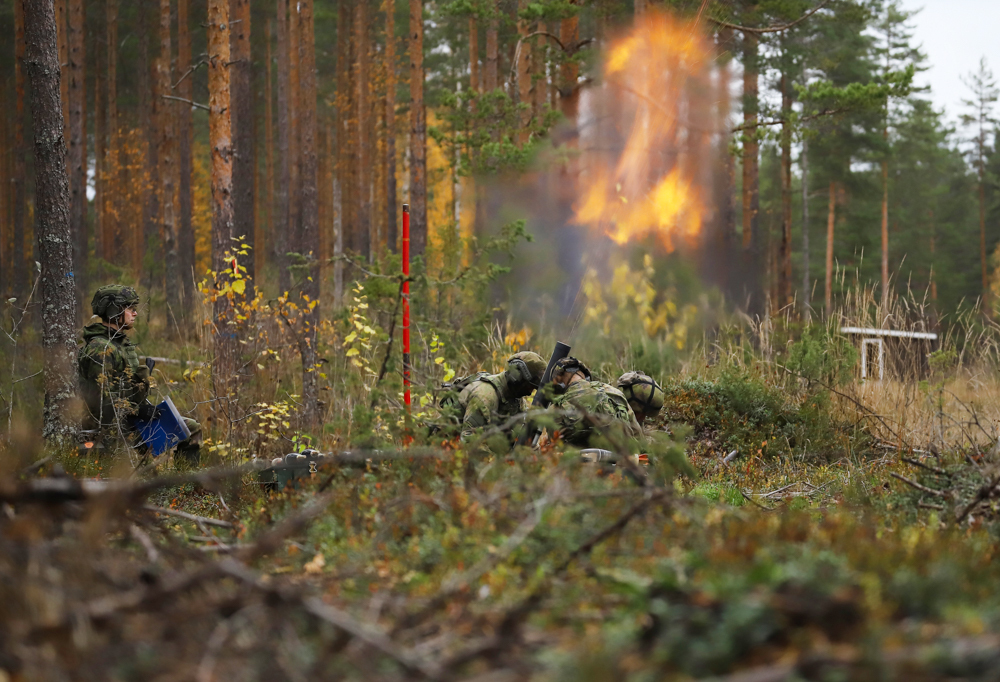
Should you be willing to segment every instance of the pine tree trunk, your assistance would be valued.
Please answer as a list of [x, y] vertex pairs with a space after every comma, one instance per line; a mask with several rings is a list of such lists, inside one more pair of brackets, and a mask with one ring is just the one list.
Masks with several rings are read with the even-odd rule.
[[[724, 168], [720, 176], [717, 202], [720, 207], [717, 248], [723, 259], [729, 260], [732, 256], [732, 244], [735, 233], [736, 212], [735, 207], [735, 155], [730, 152], [728, 136], [721, 136], [717, 153]], [[720, 62], [717, 80], [717, 128], [721, 131], [728, 130], [731, 107], [731, 97], [730, 92], [733, 40], [733, 30], [724, 26], [719, 32], [717, 40], [718, 58]], [[719, 285], [724, 293], [734, 295], [739, 293], [730, 290], [730, 268], [718, 268]]]
[[424, 99], [423, 36], [423, 0], [410, 0], [410, 57], [411, 123], [410, 146], [411, 155], [410, 172], [411, 252], [414, 257], [425, 255], [427, 242], [426, 173], [426, 115]]
[[177, 229], [176, 225], [174, 180], [176, 172], [174, 113], [179, 103], [163, 100], [161, 96], [171, 94], [172, 78], [171, 4], [170, 0], [160, 0], [160, 18], [159, 29], [160, 49], [157, 63], [158, 91], [161, 95], [158, 126], [160, 135], [158, 155], [160, 164], [159, 168], [162, 196], [162, 228], [165, 271], [165, 288], [169, 334], [179, 333], [181, 301], [178, 267]]
[[[94, 205], [96, 241], [99, 247], [97, 254], [108, 263], [115, 263], [115, 242], [108, 238], [105, 189], [107, 166], [107, 111], [106, 100], [107, 96], [106, 69], [96, 67], [94, 81], [94, 93], [95, 175], [94, 179], [95, 191]], [[105, 44], [98, 43], [96, 47], [96, 60], [98, 67], [105, 59]]]
[[250, 249], [250, 256], [241, 259], [241, 265], [247, 268], [247, 274], [251, 281], [245, 293], [248, 299], [252, 298], [255, 277], [254, 266], [255, 232], [254, 209], [254, 154], [253, 113], [251, 93], [251, 27], [250, 0], [231, 0], [231, 60], [230, 68], [233, 144], [233, 184], [234, 236], [243, 238]]
[[469, 52], [470, 74], [470, 90], [473, 97], [480, 92], [479, 44], [478, 35], [478, 24], [475, 15], [470, 15], [469, 20]]
[[359, 2], [355, 9], [354, 25], [355, 43], [358, 47], [358, 57], [355, 63], [357, 68], [355, 101], [356, 107], [354, 114], [358, 122], [358, 180], [356, 204], [358, 208], [356, 229], [359, 237], [359, 247], [361, 255], [368, 261], [372, 260], [375, 245], [372, 239], [371, 200], [371, 118], [369, 108], [369, 54], [367, 2]]
[[936, 226], [933, 209], [929, 210], [930, 230], [930, 258], [931, 262], [930, 277], [930, 294], [932, 303], [936, 305], [937, 299], [936, 256]]
[[[10, 227], [11, 222], [10, 209], [10, 181], [12, 174], [9, 161], [11, 157], [9, 124], [10, 116], [9, 109], [3, 107], [0, 111], [0, 296], [5, 300], [10, 297], [10, 279], [13, 247], [11, 242]], [[0, 96], [9, 103], [10, 99], [6, 83], [0, 83]]]
[[[150, 12], [147, 3], [139, 3], [139, 18], [140, 32], [139, 39], [140, 63], [139, 67], [140, 115], [141, 127], [145, 130], [147, 143], [146, 164], [149, 181], [154, 190], [148, 192], [143, 219], [143, 241], [132, 267], [143, 272], [144, 286], [149, 296], [154, 285], [154, 267], [161, 261], [160, 248], [162, 241], [159, 219], [161, 214], [160, 203], [159, 153], [157, 127], [161, 107], [153, 65], [149, 58]], [[127, 226], [118, 225], [118, 239], [122, 237]]]
[[70, 193], [66, 162], [66, 146], [63, 136], [64, 124], [60, 99], [60, 71], [54, 9], [51, 0], [24, 0], [24, 34], [27, 51], [24, 65], [31, 83], [31, 102], [35, 149], [35, 201], [39, 256], [41, 264], [42, 332], [45, 396], [43, 435], [50, 443], [66, 445], [72, 442], [79, 425], [73, 410], [77, 394], [75, 305], [77, 300], [70, 228]]
[[320, 284], [316, 266], [319, 249], [317, 181], [317, 89], [315, 69], [315, 49], [313, 7], [312, 0], [297, 0], [299, 11], [300, 86], [301, 104], [300, 120], [301, 140], [302, 252], [309, 266], [310, 275], [302, 282], [302, 290], [305, 303], [303, 322], [305, 326], [300, 341], [300, 349], [303, 366], [303, 389], [304, 417], [307, 424], [314, 427], [318, 420], [318, 393], [316, 344], [319, 306], [310, 307], [309, 303], [320, 299]]
[[[517, 82], [515, 90], [517, 97], [516, 103], [528, 105], [520, 114], [520, 129], [518, 133], [518, 140], [521, 145], [527, 144], [530, 135], [531, 109], [531, 72], [532, 48], [531, 41], [526, 39], [529, 32], [529, 21], [519, 17], [517, 24], [520, 45], [517, 57], [516, 70]], [[529, 0], [519, 0], [519, 9], [523, 11], [528, 8]]]
[[263, 275], [264, 255], [273, 249], [275, 186], [274, 169], [273, 95], [272, 88], [273, 79], [272, 56], [272, 44], [274, 33], [274, 21], [269, 19], [267, 23], [266, 42], [266, 74], [265, 97], [265, 147], [266, 151], [265, 168], [266, 176], [265, 180], [267, 225], [270, 234], [261, 233], [263, 240], [255, 245], [260, 258], [258, 270]]
[[70, 79], [69, 70], [69, 55], [67, 15], [67, 0], [55, 0], [54, 4], [55, 8], [56, 28], [58, 37], [60, 74], [60, 95], [64, 125], [64, 140], [70, 141], [69, 120], [69, 93], [68, 88]]
[[338, 123], [338, 152], [337, 175], [340, 194], [338, 218], [341, 229], [341, 242], [344, 252], [357, 253], [359, 249], [357, 242], [355, 194], [353, 190], [355, 185], [357, 129], [358, 122], [354, 116], [356, 44], [353, 17], [354, 7], [352, 3], [340, 2], [338, 9], [338, 25], [345, 28], [338, 34], [337, 99]]
[[[88, 241], [86, 215], [87, 204], [86, 195], [86, 152], [85, 105], [86, 101], [84, 23], [83, 0], [69, 0], [67, 22], [68, 65], [67, 69], [70, 80], [67, 87], [69, 120], [65, 128], [69, 130], [68, 163], [68, 174], [70, 186], [70, 229], [73, 240], [74, 275], [77, 281], [78, 294], [84, 295], [87, 290], [88, 252]], [[90, 313], [80, 302], [79, 310]]]
[[803, 312], [805, 319], [809, 321], [811, 310], [811, 285], [810, 262], [809, 225], [809, 202], [808, 179], [809, 175], [808, 154], [808, 137], [803, 135], [800, 160], [801, 168], [802, 222], [803, 281], [802, 279]]
[[487, 20], [487, 25], [485, 33], [485, 56], [483, 90], [488, 93], [494, 91], [498, 86], [499, 51], [498, 46], [499, 10], [495, 2], [490, 9], [490, 15]]
[[762, 285], [758, 264], [761, 256], [762, 237], [759, 233], [758, 224], [759, 192], [759, 145], [756, 139], [758, 118], [758, 39], [755, 34], [746, 33], [743, 38], [744, 63], [743, 88], [743, 116], [744, 124], [742, 208], [742, 237], [749, 293], [750, 313], [761, 314], [765, 289]]
[[[123, 179], [125, 172], [120, 156], [121, 138], [118, 123], [117, 100], [117, 44], [118, 0], [107, 0], [105, 9], [106, 13], [105, 55], [106, 71], [103, 81], [103, 107], [98, 107], [97, 114], [99, 121], [104, 120], [100, 139], [101, 149], [100, 153], [102, 173], [101, 182], [101, 199], [98, 203], [102, 219], [102, 232], [106, 253], [105, 260], [119, 264], [130, 263], [129, 256], [133, 250], [122, 248], [125, 235], [119, 232], [118, 209], [121, 205], [120, 189], [124, 187]], [[102, 69], [97, 69], [100, 78]]]
[[[532, 108], [532, 116], [536, 122], [541, 122], [548, 95], [548, 81], [546, 70], [548, 50], [547, 43], [548, 38], [543, 36], [538, 39], [538, 43], [533, 52], [532, 70], [535, 75]], [[548, 31], [545, 22], [539, 21], [535, 29], [540, 32]]]
[[836, 189], [835, 182], [831, 180], [829, 186], [828, 214], [827, 227], [825, 269], [825, 279], [824, 298], [825, 310], [828, 317], [832, 314], [832, 294], [833, 272], [834, 237], [836, 196]]
[[[882, 160], [882, 189], [881, 222], [881, 279], [882, 301], [882, 314], [887, 314], [889, 295], [888, 241], [888, 160]], [[887, 128], [883, 128], [883, 140], [888, 144]]]
[[395, 0], [386, 0], [386, 47], [385, 52], [386, 74], [385, 130], [386, 138], [386, 241], [389, 252], [396, 253], [398, 236], [397, 225], [397, 210], [396, 195], [397, 191], [396, 172], [396, 99], [397, 68], [395, 30]]
[[[212, 206], [212, 269], [224, 277], [223, 272], [228, 268], [224, 256], [230, 247], [233, 227], [233, 195], [230, 90], [230, 39], [229, 0], [208, 0], [209, 105], [210, 143], [212, 161], [211, 172]], [[235, 341], [228, 326], [232, 313], [228, 297], [221, 295], [216, 298], [214, 306], [214, 319], [216, 327], [213, 373], [216, 395], [227, 398], [235, 367]]]
[[[981, 159], [979, 166], [979, 183], [978, 190], [979, 212], [980, 240], [981, 264], [982, 292], [982, 308], [987, 318], [992, 317], [992, 310], [990, 302], [990, 293], [987, 262], [986, 239], [986, 209], [984, 163]], [[981, 133], [980, 139], [984, 138]]]
[[291, 180], [290, 137], [289, 43], [287, 22], [288, 0], [277, 0], [277, 133], [278, 155], [277, 182], [273, 212], [274, 259], [278, 270], [278, 284], [280, 295], [289, 290], [290, 284], [287, 254], [289, 250], [289, 188]]
[[782, 233], [780, 245], [780, 255], [778, 289], [778, 308], [792, 304], [792, 182], [791, 167], [792, 163], [791, 140], [792, 135], [790, 118], [792, 113], [791, 85], [787, 73], [781, 76], [782, 108], [781, 150], [781, 192], [782, 214]]
[[[192, 162], [192, 142], [193, 130], [191, 106], [177, 103], [178, 173], [178, 213], [177, 217], [178, 277], [182, 293], [182, 311], [178, 314], [185, 319], [189, 318], [188, 311], [193, 311], [195, 287], [195, 239], [192, 219], [193, 215], [192, 188], [191, 183], [193, 167]], [[193, 77], [187, 72], [192, 68], [191, 35], [189, 21], [189, 0], [178, 0], [177, 9], [178, 28], [177, 33], [178, 45], [177, 68], [178, 79], [183, 78], [177, 88], [177, 96], [193, 102]]]
[[[334, 216], [334, 229], [333, 252], [336, 260], [334, 266], [334, 278], [333, 307], [341, 307], [343, 296], [344, 272], [344, 264], [340, 259], [344, 254], [345, 248], [349, 249], [350, 243], [345, 237], [347, 208], [344, 198], [343, 186], [347, 176], [347, 165], [350, 161], [347, 155], [347, 138], [350, 99], [348, 84], [350, 41], [346, 31], [338, 30], [336, 53], [336, 123], [334, 127], [335, 158], [333, 194]], [[350, 13], [347, 2], [339, 2], [338, 7], [338, 27], [348, 26]]]
[[289, 221], [289, 251], [302, 254], [301, 219], [301, 140], [300, 113], [301, 109], [300, 74], [300, 51], [299, 47], [300, 35], [299, 20], [300, 16], [298, 0], [289, 4], [289, 102], [290, 110], [289, 121], [290, 131], [289, 146], [290, 168]]
[[[579, 65], [573, 58], [568, 58], [560, 66], [560, 81], [559, 90], [561, 111], [569, 124], [575, 138], [577, 128], [576, 124], [579, 104], [579, 89], [578, 85], [579, 71]], [[579, 42], [579, 18], [576, 14], [561, 21], [560, 30], [560, 40], [571, 52]]]
[[26, 169], [25, 156], [27, 152], [25, 145], [24, 125], [25, 81], [24, 75], [25, 45], [23, 3], [15, 0], [14, 5], [15, 47], [15, 92], [16, 96], [14, 134], [14, 174], [12, 178], [13, 212], [13, 242], [12, 293], [22, 304], [29, 290], [28, 286], [26, 265], [30, 248], [26, 246], [25, 221], [26, 197], [25, 187]]

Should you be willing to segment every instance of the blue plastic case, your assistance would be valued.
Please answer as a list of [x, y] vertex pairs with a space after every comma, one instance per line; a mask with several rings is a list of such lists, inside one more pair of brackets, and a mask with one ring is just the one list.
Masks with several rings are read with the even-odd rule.
[[149, 450], [154, 456], [159, 456], [190, 436], [190, 431], [170, 398], [168, 397], [156, 407], [156, 417], [149, 421], [140, 421], [136, 424], [140, 437], [140, 444], [148, 446]]

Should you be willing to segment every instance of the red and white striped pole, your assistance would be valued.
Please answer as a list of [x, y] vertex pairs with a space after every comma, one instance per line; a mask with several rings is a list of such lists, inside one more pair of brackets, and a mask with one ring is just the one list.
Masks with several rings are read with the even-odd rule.
[[402, 286], [402, 326], [404, 403], [408, 415], [411, 411], [410, 368], [410, 284], [408, 280], [410, 272], [410, 216], [408, 204], [403, 204], [402, 229], [402, 270], [404, 278]]

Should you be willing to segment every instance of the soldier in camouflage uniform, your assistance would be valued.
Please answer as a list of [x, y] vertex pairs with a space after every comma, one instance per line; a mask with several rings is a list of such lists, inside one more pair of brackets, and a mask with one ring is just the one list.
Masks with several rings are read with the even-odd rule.
[[461, 440], [466, 441], [473, 437], [476, 431], [492, 424], [503, 423], [507, 418], [523, 412], [522, 399], [538, 387], [547, 364], [538, 354], [528, 351], [523, 351], [510, 356], [505, 371], [494, 375], [486, 375], [466, 386], [458, 396], [459, 407], [462, 424]]
[[585, 365], [573, 357], [566, 357], [557, 362], [552, 373], [552, 388], [554, 393], [551, 404], [555, 411], [560, 433], [564, 441], [579, 447], [591, 447], [591, 438], [605, 432], [614, 439], [616, 431], [629, 440], [641, 439], [642, 431], [624, 394], [618, 389], [605, 383], [591, 380], [591, 373]]
[[[149, 358], [140, 363], [136, 347], [127, 336], [137, 315], [136, 307], [141, 299], [133, 288], [122, 285], [107, 285], [98, 289], [92, 301], [93, 314], [102, 319], [85, 327], [82, 334], [83, 342], [78, 353], [78, 368], [82, 395], [87, 407], [83, 425], [84, 429], [100, 429], [124, 435], [133, 431], [136, 420], [148, 420], [154, 416], [155, 407], [147, 400], [150, 386], [149, 378], [154, 362]], [[189, 463], [197, 463], [200, 458], [201, 426], [195, 420], [184, 418], [192, 435], [177, 445], [178, 455]]]
[[638, 421], [642, 426], [646, 421], [655, 419], [658, 415], [664, 404], [665, 395], [663, 389], [649, 376], [639, 371], [631, 371], [622, 375], [616, 383], [616, 387], [624, 394]]

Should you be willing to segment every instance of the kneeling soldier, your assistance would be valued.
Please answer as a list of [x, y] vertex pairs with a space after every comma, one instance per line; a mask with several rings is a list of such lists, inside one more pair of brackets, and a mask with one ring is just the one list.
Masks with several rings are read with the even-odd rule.
[[[92, 311], [102, 319], [83, 328], [83, 343], [78, 354], [78, 368], [82, 395], [87, 407], [83, 429], [100, 429], [117, 428], [122, 435], [134, 432], [136, 420], [150, 420], [154, 415], [155, 408], [147, 399], [150, 386], [149, 378], [154, 362], [148, 357], [144, 363], [140, 363], [136, 347], [127, 335], [137, 317], [138, 293], [131, 287], [120, 285], [106, 285], [97, 290], [92, 301]], [[197, 464], [200, 458], [201, 426], [194, 419], [184, 418], [191, 435], [177, 445], [177, 454], [189, 464]]]

